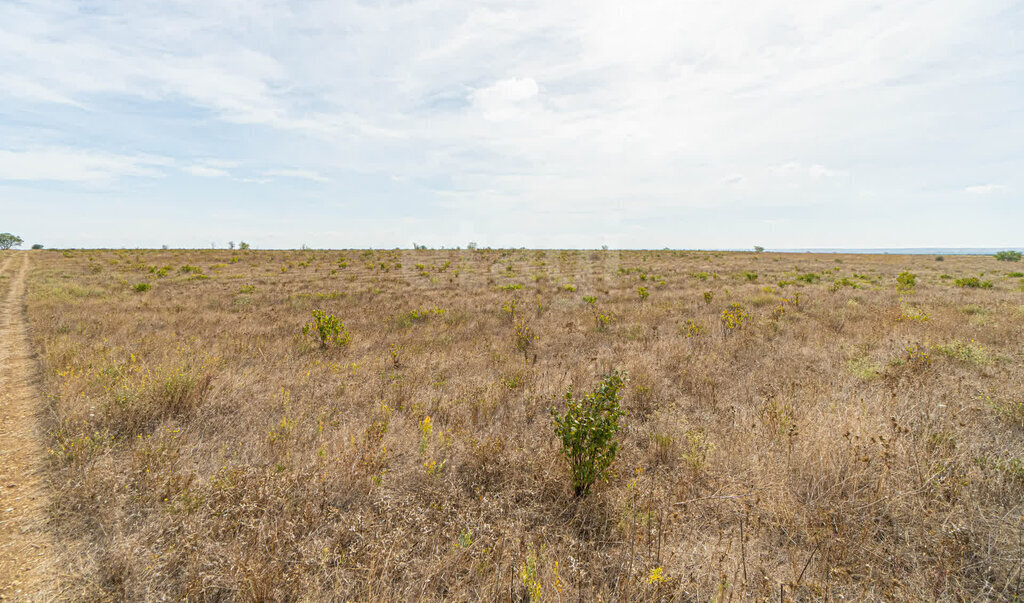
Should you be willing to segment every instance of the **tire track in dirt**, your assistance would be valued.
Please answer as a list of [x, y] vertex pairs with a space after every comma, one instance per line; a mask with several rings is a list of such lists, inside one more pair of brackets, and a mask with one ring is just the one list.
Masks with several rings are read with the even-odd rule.
[[7, 278], [7, 289], [0, 304], [0, 600], [47, 601], [54, 599], [55, 573], [53, 540], [47, 529], [47, 513], [48, 495], [43, 473], [45, 450], [38, 415], [43, 407], [37, 386], [35, 364], [31, 354], [24, 308], [26, 281], [31, 261], [28, 253], [20, 252], [9, 256], [0, 270]]

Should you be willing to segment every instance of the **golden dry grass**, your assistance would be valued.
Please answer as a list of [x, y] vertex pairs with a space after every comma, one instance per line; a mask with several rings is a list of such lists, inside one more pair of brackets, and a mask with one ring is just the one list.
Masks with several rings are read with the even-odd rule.
[[[37, 251], [28, 299], [33, 339], [41, 358], [50, 417], [53, 523], [60, 538], [79, 543], [64, 561], [81, 574], [76, 599], [396, 600], [717, 600], [762, 598], [912, 600], [1012, 599], [1021, 595], [1024, 530], [1024, 295], [1020, 278], [1005, 276], [1019, 267], [986, 257], [874, 256], [652, 251], [348, 251]], [[548, 415], [571, 384], [581, 392], [614, 368], [630, 372], [615, 473], [586, 498], [575, 500]], [[323, 350], [300, 335], [314, 308], [338, 315], [353, 335], [349, 345]], [[516, 344], [514, 322], [503, 307], [511, 299], [536, 338]], [[983, 274], [993, 289], [957, 289], [953, 279]], [[896, 275], [906, 269], [918, 274], [916, 288], [898, 291]], [[724, 310], [741, 323], [727, 330]]]

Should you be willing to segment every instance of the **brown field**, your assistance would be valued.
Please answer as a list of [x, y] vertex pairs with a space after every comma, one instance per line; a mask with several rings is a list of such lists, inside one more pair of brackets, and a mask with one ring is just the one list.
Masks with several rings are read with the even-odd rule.
[[[49, 451], [50, 525], [62, 546], [63, 598], [78, 600], [682, 600], [1013, 600], [1024, 595], [1024, 296], [1019, 264], [978, 256], [877, 256], [655, 251], [450, 250], [412, 251], [76, 251], [33, 251], [27, 298], [32, 343], [39, 355]], [[575, 498], [548, 409], [561, 406], [566, 390], [589, 391], [614, 368], [628, 371], [619, 454], [610, 476], [585, 497]], [[347, 345], [322, 349], [301, 333], [317, 309], [337, 315], [352, 335]], [[953, 279], [980, 275], [992, 288], [957, 288]], [[897, 273], [915, 272], [917, 286], [898, 290]], [[729, 330], [722, 315], [736, 303], [744, 313]], [[516, 320], [502, 306], [517, 299]]]

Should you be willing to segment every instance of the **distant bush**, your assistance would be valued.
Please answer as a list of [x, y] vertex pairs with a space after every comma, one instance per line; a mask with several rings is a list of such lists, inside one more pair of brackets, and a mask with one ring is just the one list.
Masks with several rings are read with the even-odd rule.
[[152, 289], [151, 284], [147, 283], [139, 283], [133, 286], [134, 291], [139, 292], [146, 292]]
[[1004, 261], [1020, 261], [1022, 256], [1021, 252], [1010, 250], [996, 252], [994, 256], [997, 260]]
[[186, 273], [202, 274], [203, 270], [199, 267], [186, 264], [181, 268], [181, 272]]
[[33, 250], [40, 250], [44, 249], [44, 245], [37, 243], [31, 246], [32, 251]]
[[993, 287], [993, 283], [990, 281], [982, 281], [977, 277], [966, 277], [955, 280], [955, 286], [963, 288], [983, 288], [988, 289]]
[[561, 415], [556, 409], [552, 410], [555, 433], [561, 441], [563, 453], [569, 463], [574, 493], [577, 497], [585, 496], [597, 480], [604, 478], [617, 453], [619, 444], [615, 437], [619, 429], [619, 420], [624, 413], [619, 407], [620, 391], [625, 383], [626, 373], [616, 371], [604, 377], [598, 388], [579, 399], [574, 398], [572, 387], [565, 393], [566, 409]]
[[943, 262], [945, 259], [943, 255], [939, 255], [935, 257], [935, 261]]
[[820, 279], [820, 275], [815, 273], [807, 273], [796, 276], [796, 280], [809, 284], [815, 283]]

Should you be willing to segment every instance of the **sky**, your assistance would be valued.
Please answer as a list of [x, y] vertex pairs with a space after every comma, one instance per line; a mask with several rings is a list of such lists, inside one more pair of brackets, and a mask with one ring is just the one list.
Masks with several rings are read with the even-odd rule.
[[1024, 4], [1017, 0], [832, 0], [510, 1], [403, 0], [376, 2], [257, 0], [0, 0], [0, 230], [49, 247], [207, 247], [245, 240], [255, 248], [452, 246], [617, 248], [1024, 247]]

